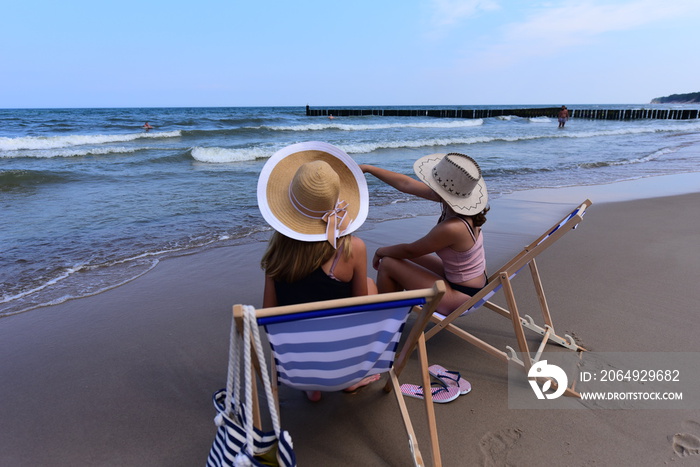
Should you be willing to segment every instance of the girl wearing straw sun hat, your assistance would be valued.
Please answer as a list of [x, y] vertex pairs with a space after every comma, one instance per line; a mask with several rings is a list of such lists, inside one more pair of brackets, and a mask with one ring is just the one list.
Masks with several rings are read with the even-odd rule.
[[441, 278], [448, 283], [447, 292], [438, 306], [439, 311], [449, 313], [487, 284], [486, 268], [481, 227], [485, 222], [488, 205], [488, 193], [478, 163], [465, 154], [452, 153], [447, 154], [432, 154], [419, 158], [414, 164], [414, 171], [420, 180], [370, 165], [361, 165], [363, 172], [371, 174], [393, 187], [403, 192], [441, 203], [442, 213], [437, 224], [423, 237], [413, 242], [382, 247], [377, 250], [372, 261], [377, 272], [377, 285], [380, 293], [428, 287]]
[[[270, 307], [378, 293], [374, 281], [367, 277], [367, 256], [365, 242], [351, 234], [362, 225], [367, 216], [369, 203], [366, 181], [357, 163], [341, 149], [323, 142], [306, 142], [285, 147], [273, 155], [265, 164], [258, 180], [257, 197], [260, 210], [265, 220], [275, 230], [261, 261], [265, 274], [263, 307]], [[312, 401], [320, 400], [320, 392], [306, 392]], [[378, 379], [371, 377], [355, 385], [361, 386]]]

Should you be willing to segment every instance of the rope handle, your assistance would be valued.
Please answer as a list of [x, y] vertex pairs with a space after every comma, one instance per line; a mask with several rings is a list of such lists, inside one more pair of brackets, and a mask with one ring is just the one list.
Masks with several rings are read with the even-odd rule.
[[[232, 319], [230, 331], [230, 336], [229, 354], [225, 397], [224, 404], [224, 413], [231, 418], [234, 410], [234, 403], [240, 403], [240, 376], [241, 358], [239, 357], [242, 353], [243, 340], [239, 339], [236, 327], [235, 319]], [[217, 426], [223, 425], [223, 420], [217, 421]]]
[[251, 324], [248, 318], [248, 311], [247, 306], [244, 309], [244, 322], [243, 343], [244, 347], [243, 357], [245, 388], [245, 404], [244, 408], [246, 439], [246, 448], [252, 456], [253, 442], [253, 428], [252, 391], [251, 362], [251, 339], [250, 335], [251, 329]]
[[[251, 347], [255, 345], [254, 349], [259, 361], [261, 377], [263, 383], [268, 404], [268, 408], [274, 432], [279, 440], [281, 433], [280, 424], [262, 345], [259, 328], [255, 315], [255, 308], [246, 304], [243, 308], [243, 335], [241, 339], [236, 327], [235, 318], [232, 322], [230, 333], [229, 357], [224, 408], [224, 412], [229, 418], [233, 418], [233, 413], [240, 413], [241, 401], [241, 366], [243, 371], [245, 404], [243, 406], [243, 413], [245, 424], [247, 449], [252, 456], [253, 438], [253, 416], [252, 365]], [[218, 414], [214, 421], [218, 426], [223, 426], [222, 414]]]

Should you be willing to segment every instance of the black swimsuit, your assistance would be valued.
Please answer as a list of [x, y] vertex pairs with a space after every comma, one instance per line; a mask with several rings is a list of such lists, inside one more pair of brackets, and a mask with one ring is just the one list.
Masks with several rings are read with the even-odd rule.
[[342, 282], [335, 278], [333, 272], [342, 252], [342, 245], [336, 253], [336, 257], [328, 274], [320, 267], [305, 277], [293, 283], [289, 283], [280, 281], [275, 281], [275, 289], [277, 300], [279, 306], [318, 301], [352, 297], [352, 282]]
[[[481, 290], [483, 289], [483, 287], [476, 288], [457, 284], [453, 283], [454, 282], [447, 281], [451, 288], [460, 292], [466, 294], [470, 296], [473, 296]], [[487, 285], [485, 283], [484, 287]]]

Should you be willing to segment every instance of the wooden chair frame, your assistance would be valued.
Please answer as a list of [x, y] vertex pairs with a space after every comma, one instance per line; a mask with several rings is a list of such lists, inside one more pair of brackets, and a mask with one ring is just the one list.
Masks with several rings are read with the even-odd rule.
[[[264, 324], [266, 318], [294, 315], [299, 319], [303, 319], [303, 315], [326, 310], [340, 310], [352, 307], [376, 306], [377, 309], [398, 308], [396, 304], [417, 299], [424, 299], [424, 304], [412, 306], [411, 310], [418, 314], [404, 343], [397, 353], [392, 368], [388, 371], [389, 379], [383, 390], [388, 393], [393, 390], [402, 416], [410, 447], [416, 465], [421, 466], [425, 464], [402, 392], [398, 378], [413, 352], [417, 347], [423, 388], [431, 388], [424, 331], [446, 289], [443, 281], [437, 281], [432, 288], [317, 302], [255, 310], [259, 326]], [[434, 409], [431, 391], [426, 391], [425, 408], [430, 435], [432, 466], [442, 466]], [[240, 331], [242, 323], [243, 305], [234, 305], [233, 316]], [[273, 367], [272, 376], [273, 395], [279, 412], [279, 402], [276, 371]], [[260, 427], [260, 410], [256, 391], [254, 395], [254, 419], [256, 426]], [[255, 378], [254, 371], [260, 372], [259, 366], [255, 365], [249, 377]], [[256, 383], [252, 386], [256, 390]]]
[[[568, 232], [574, 229], [582, 220], [587, 208], [593, 203], [587, 199], [559, 222], [548, 229], [539, 237], [527, 246], [489, 278], [487, 286], [447, 316], [435, 312], [430, 319], [436, 325], [426, 331], [426, 341], [445, 329], [479, 348], [507, 362], [513, 362], [521, 366], [528, 372], [531, 366], [538, 361], [547, 343], [554, 343], [575, 351], [586, 351], [569, 335], [560, 336], [556, 333], [535, 258]], [[512, 325], [517, 344], [523, 358], [518, 357], [517, 353], [510, 345], [503, 351], [454, 324], [456, 319], [481, 307], [485, 307], [510, 320]], [[538, 299], [544, 324], [540, 327], [529, 314], [521, 318], [512, 287], [512, 281], [526, 266], [530, 272]], [[541, 342], [533, 357], [526, 338], [525, 329], [533, 331], [541, 336]], [[503, 291], [507, 305], [505, 308], [489, 301], [499, 290]], [[571, 396], [579, 396], [571, 386], [564, 394]]]

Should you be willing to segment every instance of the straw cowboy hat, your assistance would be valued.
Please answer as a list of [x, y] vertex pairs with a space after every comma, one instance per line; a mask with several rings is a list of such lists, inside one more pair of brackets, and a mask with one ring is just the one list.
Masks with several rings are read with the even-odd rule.
[[464, 215], [474, 215], [480, 213], [486, 206], [488, 202], [488, 195], [485, 183], [483, 179], [479, 165], [469, 156], [457, 153], [433, 154], [421, 157], [414, 164], [414, 170], [418, 177], [439, 195], [456, 213]]
[[328, 241], [334, 246], [337, 238], [357, 230], [364, 222], [368, 214], [369, 196], [366, 181], [358, 164], [341, 149], [323, 142], [305, 142], [288, 146], [276, 152], [264, 165], [258, 181], [257, 195], [259, 208], [266, 222], [281, 234], [294, 239], [307, 242]]

